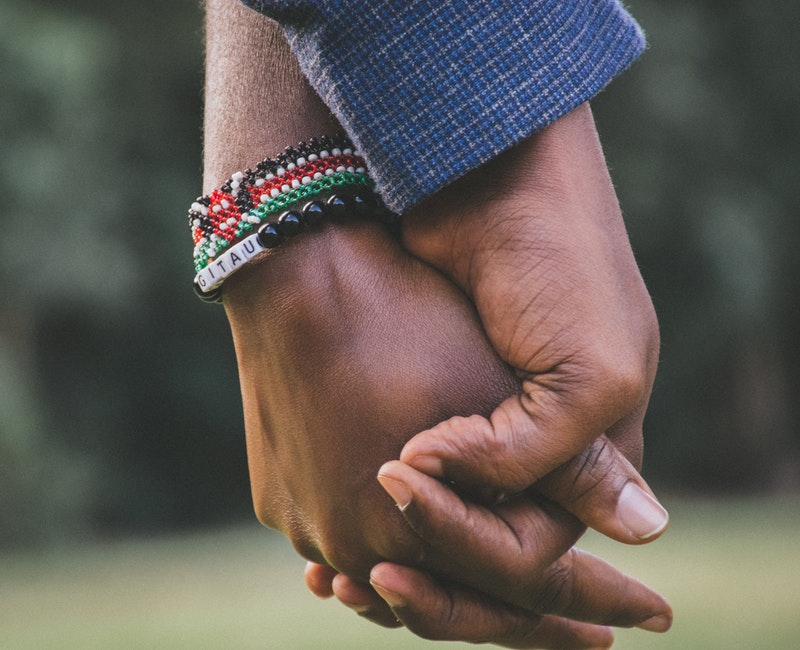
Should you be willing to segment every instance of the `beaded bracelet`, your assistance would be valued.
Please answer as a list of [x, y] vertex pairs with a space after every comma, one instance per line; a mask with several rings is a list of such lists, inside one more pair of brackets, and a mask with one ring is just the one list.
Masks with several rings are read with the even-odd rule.
[[217, 190], [196, 200], [189, 209], [189, 220], [194, 240], [195, 293], [205, 301], [216, 302], [221, 300], [220, 286], [227, 277], [263, 250], [276, 247], [286, 238], [301, 232], [305, 226], [314, 226], [326, 217], [340, 217], [353, 213], [363, 216], [371, 215], [386, 223], [394, 222], [395, 216], [386, 209], [373, 190], [374, 184], [367, 172], [363, 159], [345, 136], [326, 137], [288, 148], [275, 159], [268, 158], [258, 164], [255, 169], [236, 173]]

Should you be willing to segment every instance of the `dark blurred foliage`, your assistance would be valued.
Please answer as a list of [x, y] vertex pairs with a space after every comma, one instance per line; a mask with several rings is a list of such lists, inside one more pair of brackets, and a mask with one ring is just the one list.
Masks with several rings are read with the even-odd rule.
[[0, 542], [55, 540], [86, 534], [112, 535], [218, 523], [251, 515], [237, 379], [230, 336], [222, 309], [205, 306], [190, 293], [192, 275], [186, 206], [201, 189], [202, 17], [198, 2], [82, 2], [0, 2], [0, 129], [0, 191], [4, 199], [0, 265], [4, 280], [0, 341]]
[[637, 257], [659, 313], [662, 332], [662, 360], [646, 427], [646, 471], [657, 484], [693, 491], [796, 490], [800, 487], [800, 444], [797, 397], [800, 377], [800, 311], [797, 306], [800, 260], [795, 250], [800, 240], [800, 65], [800, 43], [794, 27], [800, 23], [800, 4], [787, 0], [770, 0], [760, 3], [683, 0], [666, 3], [636, 1], [631, 8], [648, 33], [649, 52], [595, 102], [595, 109]]
[[[214, 525], [251, 516], [236, 369], [223, 309], [203, 305], [191, 295], [190, 243], [184, 211], [201, 186], [202, 13], [195, 0], [132, 2], [0, 0], [0, 193], [3, 198], [0, 262], [4, 290], [0, 310], [0, 544], [26, 544]], [[650, 52], [593, 104], [638, 258], [660, 315], [663, 341], [662, 363], [647, 424], [647, 475], [657, 487], [679, 491], [797, 490], [800, 483], [797, 389], [800, 364], [797, 257], [800, 147], [799, 4], [792, 2], [638, 1], [630, 7], [649, 33]]]

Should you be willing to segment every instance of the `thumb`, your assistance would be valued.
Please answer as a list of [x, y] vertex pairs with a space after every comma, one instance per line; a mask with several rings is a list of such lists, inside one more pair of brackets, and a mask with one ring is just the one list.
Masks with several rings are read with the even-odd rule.
[[534, 486], [535, 491], [545, 496], [573, 514], [586, 525], [615, 540], [630, 544], [643, 544], [654, 540], [663, 533], [669, 523], [669, 516], [634, 467], [605, 436], [601, 436], [578, 455], [545, 477]]
[[479, 416], [452, 418], [412, 438], [399, 454], [401, 461], [428, 475], [455, 481], [460, 488], [491, 487], [513, 493], [522, 491], [535, 484], [534, 489], [573, 514], [585, 524], [618, 541], [631, 544], [641, 544], [655, 539], [667, 528], [668, 516], [636, 469], [604, 435], [575, 449], [542, 436], [529, 416], [518, 404], [518, 398], [509, 398], [493, 413], [490, 420]]
[[494, 412], [489, 419], [478, 415], [451, 418], [415, 436], [403, 447], [399, 460], [429, 475], [450, 480], [468, 487], [489, 487], [512, 493], [522, 491], [581, 452], [603, 429], [589, 435], [564, 435], [549, 428], [544, 432], [538, 419], [534, 419], [521, 403], [521, 395], [506, 399]]

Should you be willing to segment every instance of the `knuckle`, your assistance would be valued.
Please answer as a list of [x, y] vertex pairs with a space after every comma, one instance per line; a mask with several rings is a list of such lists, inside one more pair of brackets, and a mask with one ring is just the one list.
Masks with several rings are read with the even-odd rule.
[[488, 459], [504, 458], [508, 455], [510, 442], [508, 436], [500, 435], [496, 427], [484, 417], [478, 416], [473, 416], [465, 423], [465, 427], [461, 432], [458, 439], [461, 446], [462, 452], [469, 455], [468, 461], [478, 467], [485, 465]]
[[464, 423], [470, 427], [474, 428], [478, 430], [488, 425], [486, 418], [480, 415], [474, 414], [463, 419], [466, 421]]
[[646, 382], [646, 373], [641, 364], [623, 360], [614, 360], [611, 364], [607, 364], [603, 371], [607, 378], [609, 389], [612, 393], [619, 396], [621, 402], [633, 405], [639, 403], [643, 395]]
[[351, 543], [347, 540], [336, 540], [322, 545], [321, 553], [327, 563], [341, 573], [356, 580], [367, 581], [371, 567], [380, 562], [376, 554], [358, 544]]
[[476, 453], [492, 442], [491, 428], [484, 417], [476, 415], [466, 417], [454, 417], [446, 422], [446, 440], [456, 453]]
[[401, 565], [420, 566], [426, 561], [427, 551], [426, 546], [395, 510], [388, 512], [389, 516], [379, 522], [376, 514], [366, 515], [364, 528], [355, 527], [344, 531], [339, 527], [327, 527], [320, 545], [323, 555], [328, 563], [342, 573], [358, 580], [368, 580], [371, 568], [381, 562], [387, 560]]
[[260, 524], [266, 527], [274, 529], [279, 529], [279, 525], [277, 520], [268, 509], [254, 499], [254, 508], [256, 517]]
[[546, 570], [543, 574], [532, 604], [533, 611], [540, 614], [559, 614], [569, 611], [575, 598], [576, 588], [574, 572], [572, 571], [569, 562], [565, 560], [575, 554], [572, 548], [568, 553]]
[[283, 533], [290, 541], [298, 553], [305, 559], [322, 564], [325, 563], [321, 553], [319, 544], [312, 527], [303, 517], [298, 516], [296, 508], [286, 503], [284, 498], [271, 498], [260, 492], [253, 491], [253, 498], [254, 508], [257, 520], [263, 525]]
[[505, 436], [499, 435], [494, 426], [484, 416], [474, 415], [467, 417], [454, 417], [446, 422], [446, 426], [441, 431], [440, 444], [446, 449], [445, 456], [446, 473], [449, 478], [456, 480], [491, 480], [497, 472], [496, 467], [504, 464], [506, 460], [514, 456], [510, 452], [511, 441]]
[[285, 495], [281, 489], [264, 490], [258, 487], [255, 482], [251, 480], [251, 495], [254, 512], [257, 519], [263, 526], [284, 532], [287, 529], [283, 522], [288, 519]]
[[458, 417], [450, 419], [452, 433], [456, 441], [463, 440], [466, 433], [470, 442], [479, 442], [486, 438], [493, 438], [493, 433], [492, 428], [489, 422], [485, 417], [478, 415], [472, 415], [468, 417]]
[[428, 550], [420, 538], [406, 527], [386, 526], [380, 532], [374, 542], [374, 548], [377, 555], [381, 558], [399, 564], [417, 566], [424, 566], [428, 558]]
[[608, 346], [598, 346], [589, 354], [588, 371], [589, 379], [593, 385], [599, 387], [598, 401], [617, 404], [619, 408], [628, 411], [643, 400], [648, 391], [648, 368], [647, 355], [642, 358], [630, 351], [626, 353]]
[[651, 375], [655, 375], [656, 370], [660, 353], [661, 340], [660, 329], [655, 311], [654, 309], [651, 309], [645, 326], [646, 338], [647, 336], [646, 346], [648, 365]]
[[[302, 522], [297, 522], [297, 528], [302, 533], [298, 536], [291, 535], [290, 539], [299, 553], [306, 557], [302, 552], [310, 550], [308, 546], [323, 559], [323, 563], [328, 564], [339, 572], [357, 580], [367, 580], [370, 568], [379, 561], [377, 556], [374, 552], [364, 541], [362, 530], [349, 527], [344, 529], [333, 522], [320, 518], [313, 525]], [[298, 541], [304, 544], [303, 548], [298, 548]]]
[[286, 532], [294, 548], [299, 555], [305, 559], [320, 564], [326, 564], [325, 556], [315, 541], [304, 531], [296, 529], [287, 531]]

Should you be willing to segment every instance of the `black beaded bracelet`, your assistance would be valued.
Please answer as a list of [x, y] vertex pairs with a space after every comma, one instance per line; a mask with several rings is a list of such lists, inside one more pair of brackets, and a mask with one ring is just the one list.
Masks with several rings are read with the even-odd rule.
[[304, 229], [318, 226], [327, 220], [332, 221], [340, 220], [351, 215], [364, 218], [373, 218], [387, 225], [396, 225], [398, 221], [396, 216], [383, 206], [382, 202], [372, 193], [362, 191], [351, 193], [339, 193], [317, 197], [293, 209], [284, 211], [274, 220], [263, 223], [254, 234], [238, 242], [196, 274], [193, 287], [197, 296], [205, 302], [222, 302], [222, 283], [233, 273], [261, 252], [278, 247], [287, 239], [300, 234]]
[[369, 176], [363, 159], [345, 136], [318, 138], [290, 148], [274, 159], [267, 158], [254, 168], [236, 173], [217, 190], [196, 200], [188, 212], [194, 240], [195, 291], [204, 301], [217, 302], [221, 300], [219, 288], [224, 279], [261, 251], [279, 246], [282, 241], [327, 218], [337, 219], [349, 214], [372, 216], [385, 223], [393, 223], [397, 217], [387, 210], [373, 190], [375, 184]]

